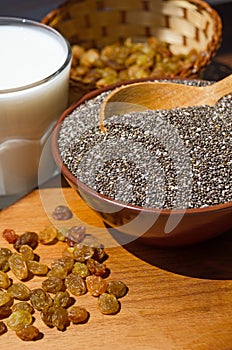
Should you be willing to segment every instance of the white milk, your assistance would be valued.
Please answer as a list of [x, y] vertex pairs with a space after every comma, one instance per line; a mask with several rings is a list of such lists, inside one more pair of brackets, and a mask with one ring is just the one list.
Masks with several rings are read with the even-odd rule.
[[[16, 19], [8, 19], [8, 22], [14, 22], [6, 25], [4, 18], [0, 18], [0, 196], [19, 194], [30, 190], [37, 186], [38, 169], [41, 153], [56, 120], [67, 106], [68, 96], [68, 87], [71, 58], [71, 52], [69, 46], [62, 36], [48, 27], [34, 22]], [[48, 159], [47, 172], [44, 176], [45, 180], [50, 177], [56, 168], [50, 153]]]

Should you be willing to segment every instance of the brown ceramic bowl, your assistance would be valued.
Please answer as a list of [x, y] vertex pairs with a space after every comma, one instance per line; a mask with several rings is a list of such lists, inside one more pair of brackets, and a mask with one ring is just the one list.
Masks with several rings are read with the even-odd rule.
[[220, 234], [232, 228], [232, 202], [208, 207], [184, 210], [180, 209], [170, 210], [172, 209], [158, 209], [142, 207], [126, 204], [112, 199], [98, 193], [84, 184], [75, 177], [64, 164], [60, 155], [57, 143], [60, 127], [64, 119], [75, 109], [86, 101], [95, 97], [105, 91], [110, 90], [121, 84], [117, 84], [90, 92], [66, 110], [60, 117], [56, 124], [52, 138], [52, 149], [54, 158], [63, 175], [71, 186], [73, 187], [88, 206], [94, 210], [103, 220], [111, 233], [116, 236], [119, 242], [123, 243], [134, 240], [138, 238], [147, 244], [156, 246], [169, 247], [188, 245], [204, 241]]

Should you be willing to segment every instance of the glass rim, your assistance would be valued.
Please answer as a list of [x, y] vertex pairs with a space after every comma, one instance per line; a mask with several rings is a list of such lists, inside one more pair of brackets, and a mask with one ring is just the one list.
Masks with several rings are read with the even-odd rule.
[[51, 80], [61, 73], [63, 71], [64, 71], [71, 61], [72, 55], [71, 45], [70, 44], [67, 39], [56, 30], [53, 28], [43, 23], [28, 19], [24, 18], [16, 17], [0, 16], [0, 26], [3, 25], [20, 25], [20, 24], [24, 26], [42, 28], [42, 29], [51, 33], [58, 38], [63, 41], [66, 46], [67, 50], [66, 58], [65, 59], [63, 64], [54, 72], [50, 74], [44, 78], [36, 81], [32, 83], [24, 85], [14, 88], [0, 89], [0, 97], [2, 95], [1, 94], [5, 94], [17, 92], [21, 92], [21, 91], [30, 89], [41, 85]]

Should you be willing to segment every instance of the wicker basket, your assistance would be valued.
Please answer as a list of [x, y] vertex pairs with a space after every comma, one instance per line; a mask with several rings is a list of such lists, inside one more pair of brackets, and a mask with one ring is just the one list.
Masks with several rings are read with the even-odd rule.
[[[143, 41], [150, 36], [154, 36], [160, 40], [167, 42], [171, 51], [173, 54], [188, 53], [191, 49], [196, 49], [198, 53], [197, 59], [191, 67], [180, 72], [179, 76], [183, 78], [196, 78], [203, 69], [211, 60], [220, 46], [222, 34], [222, 25], [220, 17], [214, 9], [207, 3], [201, 0], [125, 0], [121, 1], [117, 0], [69, 0], [62, 4], [42, 19], [42, 22], [58, 30], [72, 44], [79, 44], [88, 47], [96, 47], [100, 48], [107, 44], [111, 44], [120, 39], [124, 40], [129, 37], [136, 41]], [[77, 82], [71, 81], [73, 86], [80, 90], [80, 95], [88, 91], [92, 90], [95, 86], [85, 86]]]

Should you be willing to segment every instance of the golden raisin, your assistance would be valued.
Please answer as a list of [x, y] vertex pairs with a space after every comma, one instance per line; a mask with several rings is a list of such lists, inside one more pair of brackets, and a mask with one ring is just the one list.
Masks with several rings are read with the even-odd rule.
[[85, 308], [77, 306], [72, 306], [72, 307], [68, 309], [68, 317], [69, 321], [75, 324], [82, 323], [86, 322], [88, 320], [89, 314]]
[[32, 248], [28, 245], [22, 245], [21, 247], [20, 245], [19, 252], [22, 256], [23, 260], [27, 261], [35, 259], [34, 258], [34, 252]]
[[31, 304], [30, 304], [26, 301], [22, 301], [15, 304], [14, 304], [12, 308], [12, 312], [16, 311], [20, 311], [22, 310], [30, 312], [32, 314], [34, 313], [34, 309]]
[[113, 294], [104, 293], [100, 295], [98, 299], [98, 307], [101, 312], [108, 315], [115, 314], [119, 311], [120, 307], [120, 305], [117, 299]]
[[20, 283], [14, 283], [8, 288], [7, 293], [13, 298], [23, 301], [29, 300], [30, 298], [30, 294], [31, 292], [29, 288], [24, 284], [19, 282]]
[[72, 302], [72, 298], [71, 298], [69, 293], [67, 292], [69, 291], [60, 291], [58, 292], [57, 292], [54, 298], [54, 306], [60, 306], [66, 308], [70, 306]]
[[52, 277], [56, 277], [62, 279], [63, 279], [67, 276], [68, 272], [66, 268], [64, 266], [58, 265], [54, 267], [47, 273], [47, 275], [49, 278]]
[[66, 287], [73, 295], [78, 296], [86, 293], [86, 285], [84, 279], [79, 275], [74, 273], [70, 273], [65, 279], [65, 285]]
[[88, 268], [85, 263], [77, 262], [75, 262], [72, 271], [73, 272], [79, 275], [83, 278], [84, 278], [90, 275], [90, 272]]
[[24, 341], [28, 341], [35, 340], [37, 337], [38, 339], [39, 333], [40, 333], [38, 328], [33, 325], [29, 324], [24, 324], [19, 326], [16, 331], [16, 335], [22, 340]]
[[65, 268], [68, 272], [72, 270], [74, 263], [74, 259], [70, 257], [66, 256], [67, 257], [58, 258], [53, 261], [51, 265], [51, 267], [52, 269], [57, 266], [61, 266]]
[[33, 290], [32, 289], [30, 296], [30, 301], [34, 309], [35, 308], [37, 310], [41, 310], [46, 307], [50, 306], [53, 304], [53, 300], [49, 294], [45, 292], [42, 288], [37, 288]]
[[44, 291], [55, 294], [56, 293], [62, 290], [64, 286], [63, 281], [61, 278], [55, 277], [49, 277], [49, 278], [43, 281], [42, 283], [42, 287], [44, 290]]
[[32, 316], [30, 312], [23, 310], [19, 310], [21, 311], [16, 311], [11, 314], [7, 320], [7, 326], [11, 329], [15, 331], [16, 331], [23, 325], [30, 325], [32, 322]]
[[54, 242], [57, 237], [57, 235], [58, 231], [57, 231], [56, 227], [52, 226], [47, 226], [49, 227], [46, 227], [41, 231], [38, 233], [39, 241], [40, 243], [45, 245]]
[[122, 281], [118, 280], [113, 280], [109, 282], [107, 290], [108, 293], [113, 294], [117, 297], [115, 298], [120, 298], [124, 296], [127, 292], [128, 288], [127, 287]]
[[13, 300], [12, 297], [9, 295], [10, 294], [2, 290], [0, 290], [0, 307], [5, 305], [9, 305], [13, 303]]
[[21, 254], [17, 253], [13, 253], [10, 257], [8, 261], [10, 268], [13, 273], [18, 279], [23, 280], [27, 278], [28, 276], [28, 268], [27, 264], [23, 259]]
[[7, 274], [8, 273], [6, 273], [2, 271], [0, 271], [0, 288], [6, 289], [10, 286], [11, 282]]
[[47, 265], [45, 264], [43, 264], [33, 260], [34, 261], [28, 261], [27, 263], [29, 271], [35, 275], [46, 275], [49, 269]]
[[106, 280], [104, 280], [101, 276], [97, 276], [94, 275], [86, 277], [86, 282], [87, 288], [89, 292], [92, 296], [98, 296], [106, 292], [108, 284]]
[[94, 255], [95, 249], [92, 247], [85, 245], [84, 245], [80, 243], [74, 246], [73, 254], [74, 260], [81, 262], [83, 262], [90, 258]]
[[0, 248], [0, 271], [6, 272], [10, 269], [8, 261], [9, 258], [12, 254], [11, 250], [7, 248]]

